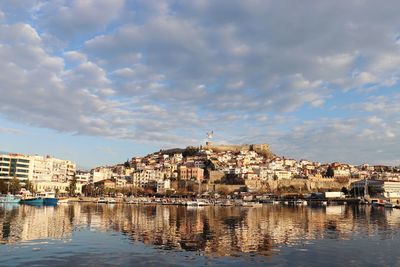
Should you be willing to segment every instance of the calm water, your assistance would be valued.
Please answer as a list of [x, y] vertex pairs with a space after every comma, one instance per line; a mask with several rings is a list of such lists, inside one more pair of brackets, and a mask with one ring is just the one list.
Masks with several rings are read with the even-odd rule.
[[354, 206], [294, 207], [267, 205], [257, 208], [221, 207], [189, 208], [174, 206], [151, 206], [129, 205], [64, 204], [56, 207], [34, 207], [22, 205], [0, 205], [0, 266], [198, 266], [367, 266], [400, 266], [400, 210]]

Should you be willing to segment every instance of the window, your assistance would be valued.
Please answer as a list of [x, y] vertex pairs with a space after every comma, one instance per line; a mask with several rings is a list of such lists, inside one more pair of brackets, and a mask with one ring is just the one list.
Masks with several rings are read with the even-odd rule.
[[23, 164], [16, 164], [17, 167], [28, 168], [29, 168], [29, 165]]

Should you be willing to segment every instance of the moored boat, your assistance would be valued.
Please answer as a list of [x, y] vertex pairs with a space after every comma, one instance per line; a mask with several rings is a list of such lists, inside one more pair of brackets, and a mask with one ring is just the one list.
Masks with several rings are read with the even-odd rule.
[[300, 205], [307, 205], [308, 204], [307, 201], [299, 199], [295, 201], [295, 204]]
[[98, 204], [107, 203], [107, 200], [105, 198], [101, 197], [96, 200], [98, 201], [94, 201]]
[[198, 206], [198, 205], [197, 201], [186, 201], [185, 205], [188, 206]]
[[35, 196], [42, 198], [43, 200], [43, 204], [46, 205], [56, 205], [58, 204], [58, 200], [55, 196], [55, 193], [53, 192], [41, 192], [43, 193], [39, 193]]
[[207, 206], [211, 205], [210, 201], [206, 199], [197, 199], [197, 205], [200, 206]]
[[27, 198], [21, 199], [20, 203], [23, 204], [38, 206], [39, 205], [43, 205], [44, 203], [42, 198], [40, 197], [31, 197]]
[[110, 198], [112, 197], [106, 199], [106, 200], [108, 204], [116, 204], [117, 202], [115, 198]]
[[253, 203], [249, 202], [242, 202], [241, 205], [243, 207], [253, 207]]
[[384, 202], [384, 207], [387, 208], [394, 208], [395, 206], [393, 203], [387, 202], [385, 204]]
[[67, 204], [69, 201], [69, 199], [67, 198], [58, 198], [58, 203], [61, 204]]
[[14, 203], [16, 204], [20, 202], [21, 198], [17, 196], [10, 194], [6, 194], [8, 195], [4, 195], [0, 196], [0, 203]]

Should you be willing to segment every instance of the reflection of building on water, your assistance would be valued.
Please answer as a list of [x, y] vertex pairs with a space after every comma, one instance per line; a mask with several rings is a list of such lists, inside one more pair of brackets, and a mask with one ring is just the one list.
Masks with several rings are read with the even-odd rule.
[[[167, 206], [117, 206], [109, 207], [105, 205], [101, 207], [93, 208], [91, 216], [91, 227], [104, 230], [113, 229], [124, 233], [134, 240], [161, 248], [168, 249], [200, 250], [211, 255], [231, 255], [250, 252], [267, 254], [271, 253], [271, 247], [283, 244], [289, 245], [308, 240], [331, 237], [349, 239], [354, 231], [358, 232], [363, 231], [367, 234], [373, 234], [375, 226], [359, 221], [360, 217], [364, 217], [366, 223], [369, 216], [369, 209], [347, 206], [332, 206], [316, 208], [296, 207], [291, 208], [278, 206], [265, 206], [261, 208], [246, 209], [234, 207], [209, 207], [197, 209], [187, 209], [183, 207]], [[399, 212], [390, 216], [392, 221], [396, 221], [400, 225]], [[382, 223], [386, 223], [385, 213], [381, 211], [374, 211], [379, 213]], [[357, 220], [353, 217], [357, 215]]]
[[164, 249], [200, 250], [206, 254], [218, 256], [227, 255], [236, 255], [242, 253], [254, 253], [266, 255], [270, 255], [273, 247], [283, 245], [291, 245], [310, 240], [321, 238], [331, 238], [350, 239], [354, 233], [364, 232], [367, 236], [376, 233], [376, 227], [385, 228], [393, 227], [397, 229], [400, 225], [400, 211], [396, 210], [390, 212], [380, 209], [372, 209], [368, 207], [348, 206], [332, 206], [315, 208], [305, 207], [290, 207], [266, 205], [259, 208], [219, 207], [210, 207], [190, 209], [173, 206], [107, 205], [78, 204], [54, 207], [38, 208], [24, 206], [6, 211], [1, 209], [0, 226], [2, 230], [1, 241], [10, 242], [48, 238], [63, 238], [70, 235], [73, 228], [86, 228], [99, 231], [117, 231], [123, 233], [133, 240]]
[[38, 239], [48, 238], [52, 238], [59, 239], [71, 234], [72, 230], [71, 224], [68, 220], [68, 216], [64, 212], [64, 210], [56, 207], [46, 206], [42, 208], [38, 208], [32, 209], [26, 206], [22, 206], [23, 213], [25, 213], [21, 236], [22, 241]]
[[47, 207], [47, 206], [39, 208], [35, 207], [20, 205], [22, 206], [17, 206], [10, 210], [3, 210], [0, 221], [0, 226], [2, 230], [0, 237], [4, 241], [10, 243], [41, 239], [58, 239], [68, 237], [72, 232], [72, 227], [64, 210], [57, 207]]

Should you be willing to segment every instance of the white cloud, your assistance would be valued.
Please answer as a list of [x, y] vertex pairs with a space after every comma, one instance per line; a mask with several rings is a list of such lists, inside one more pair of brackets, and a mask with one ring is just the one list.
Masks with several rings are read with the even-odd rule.
[[66, 51], [68, 52], [64, 52], [64, 55], [65, 59], [69, 60], [76, 63], [83, 63], [87, 61], [87, 56], [84, 54], [80, 52], [76, 51]]
[[70, 38], [76, 38], [79, 34], [102, 30], [111, 22], [118, 17], [124, 5], [124, 0], [88, 0], [82, 1], [78, 0], [68, 1], [62, 0], [60, 1], [48, 2], [44, 5], [40, 7], [40, 19], [44, 28], [54, 35], [61, 39], [66, 40]]
[[[0, 107], [0, 113], [11, 120], [19, 120], [31, 125], [81, 134], [89, 134], [158, 142], [185, 143], [203, 140], [205, 129], [214, 128], [226, 140], [268, 142], [281, 145], [282, 152], [306, 153], [323, 157], [326, 150], [331, 155], [349, 159], [374, 141], [370, 151], [383, 150], [387, 161], [397, 146], [394, 142], [399, 133], [398, 117], [400, 97], [394, 92], [399, 79], [400, 48], [395, 37], [399, 35], [397, 26], [400, 22], [398, 14], [399, 3], [391, 1], [384, 4], [372, 2], [365, 5], [363, 1], [305, 2], [293, 9], [290, 1], [232, 0], [226, 1], [144, 1], [103, 0], [71, 1], [18, 1], [13, 6], [0, 3], [4, 23], [0, 27], [0, 92], [7, 102]], [[322, 114], [334, 118], [336, 112], [344, 117], [333, 119], [314, 119]], [[363, 155], [362, 159], [373, 156]]]
[[20, 135], [25, 134], [24, 132], [18, 129], [10, 128], [0, 127], [0, 133], [13, 134]]

